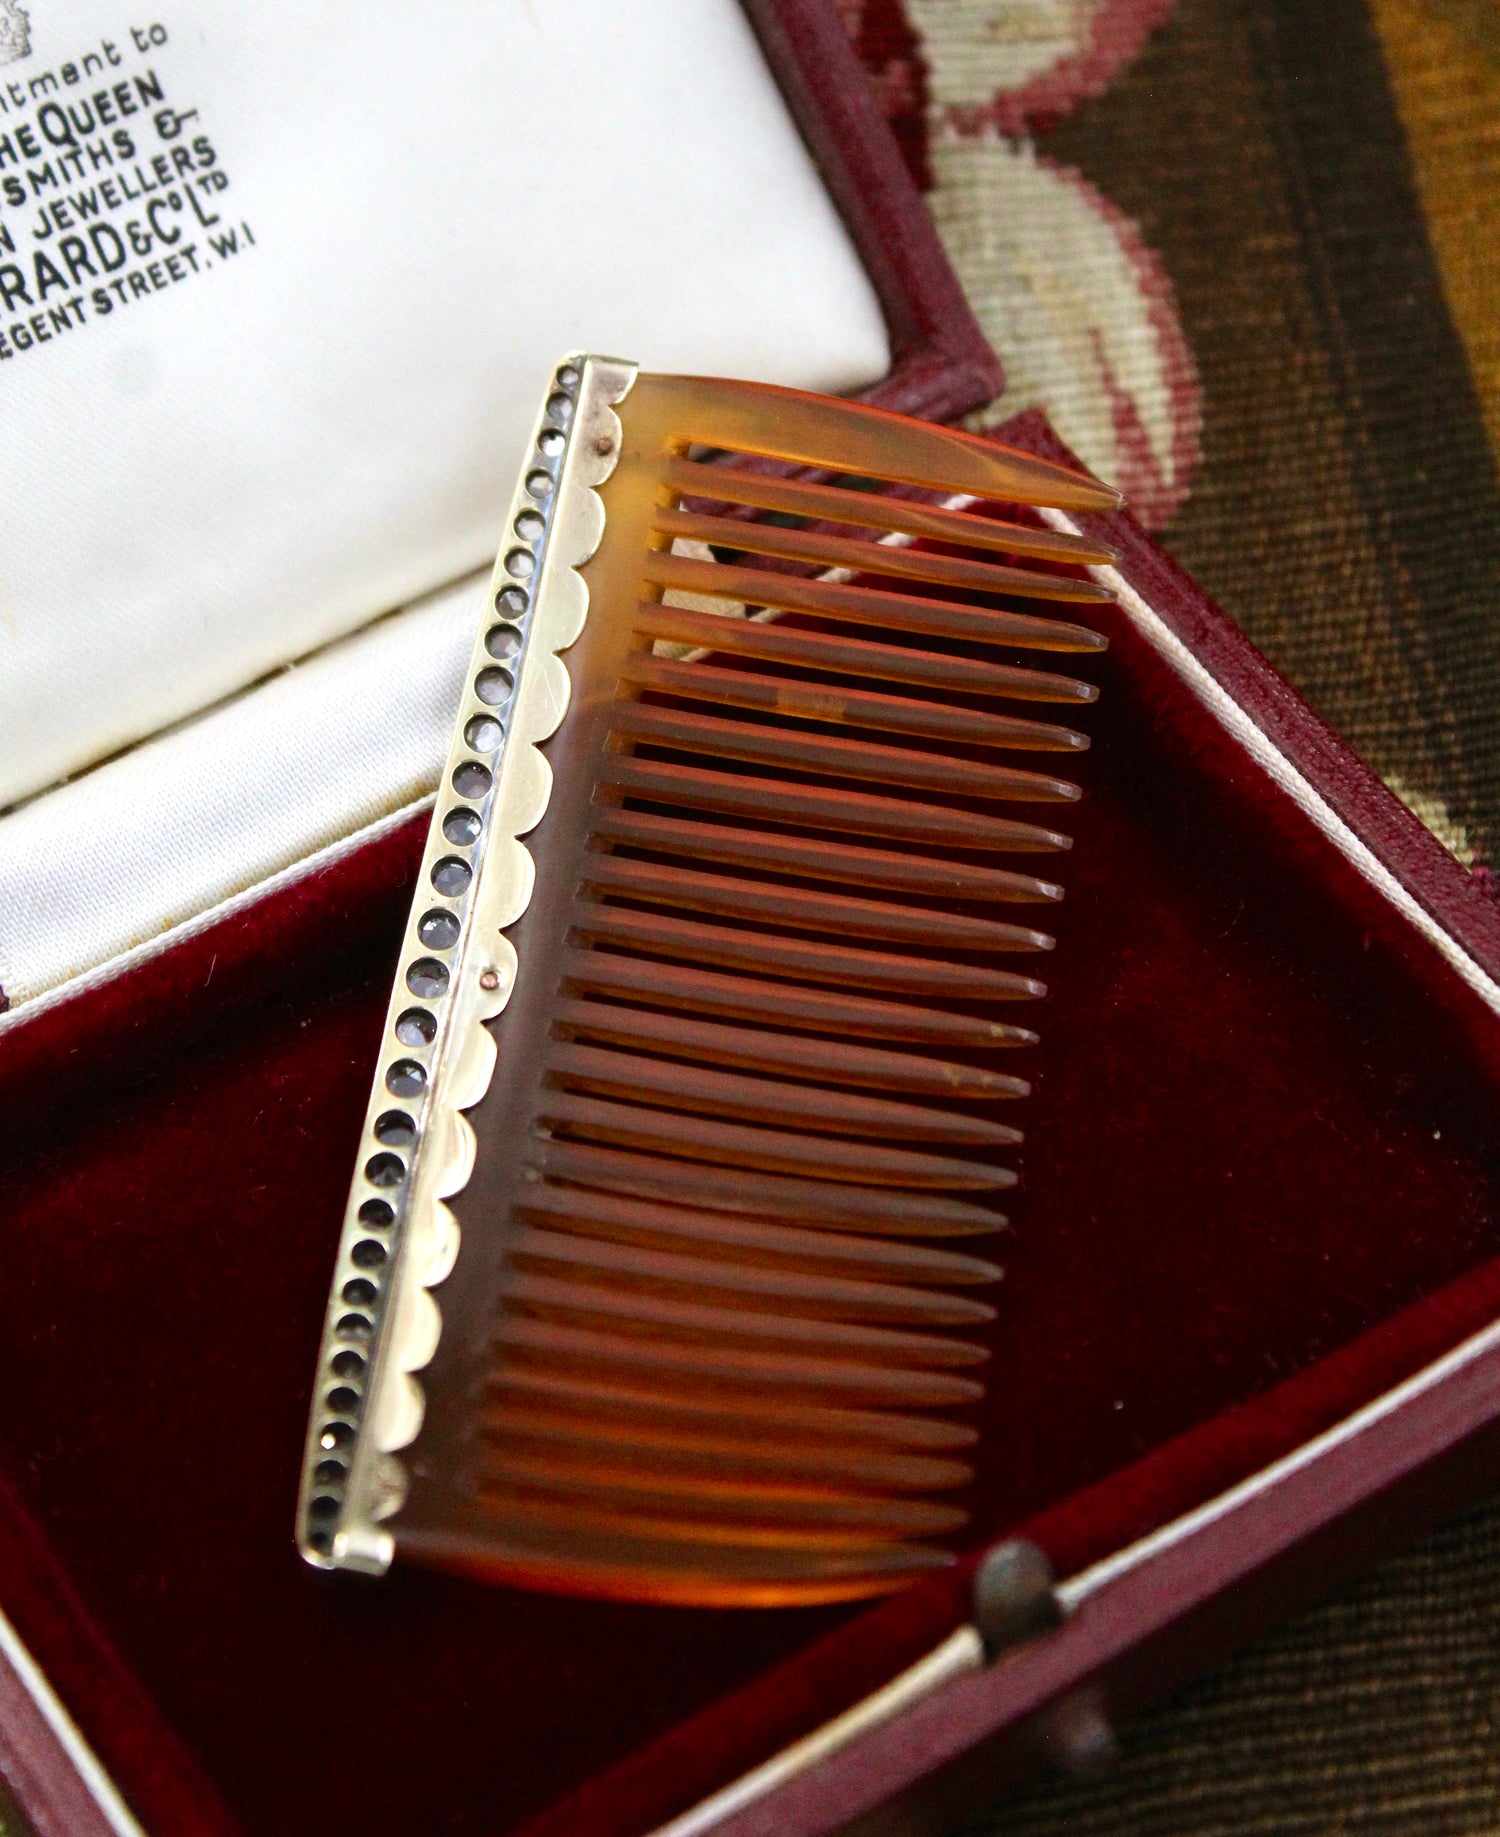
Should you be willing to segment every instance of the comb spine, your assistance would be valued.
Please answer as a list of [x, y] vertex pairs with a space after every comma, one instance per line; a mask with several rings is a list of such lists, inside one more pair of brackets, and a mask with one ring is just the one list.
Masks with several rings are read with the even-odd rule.
[[[515, 978], [516, 950], [502, 934], [529, 904], [535, 869], [521, 838], [542, 819], [551, 791], [551, 771], [537, 747], [555, 731], [567, 708], [571, 684], [561, 654], [577, 639], [588, 611], [588, 591], [579, 571], [598, 547], [605, 515], [597, 490], [617, 464], [622, 436], [613, 408], [635, 382], [635, 365], [577, 354], [561, 360], [540, 411], [516, 486], [422, 860], [344, 1221], [309, 1420], [297, 1522], [299, 1551], [313, 1566], [383, 1573], [391, 1561], [394, 1540], [383, 1522], [401, 1508], [407, 1484], [400, 1452], [417, 1436], [425, 1406], [417, 1374], [430, 1362], [441, 1334], [441, 1315], [429, 1290], [449, 1274], [458, 1251], [458, 1226], [445, 1201], [468, 1183], [475, 1139], [463, 1112], [483, 1096], [493, 1073], [496, 1047], [484, 1023], [504, 1010]], [[514, 681], [503, 731], [483, 748], [476, 743], [476, 722], [497, 721], [495, 693], [506, 675]], [[376, 1125], [395, 1109], [416, 1125], [403, 1153], [390, 1152]], [[480, 825], [466, 846], [445, 833], [445, 822], [461, 806]], [[492, 635], [503, 628], [520, 645], [497, 674]], [[423, 965], [437, 965], [442, 985], [424, 995], [413, 980]], [[445, 915], [455, 935], [436, 942], [428, 929], [434, 914]], [[446, 889], [439, 870], [455, 861], [463, 871], [457, 891]], [[559, 409], [560, 382], [575, 372], [569, 406]], [[344, 1324], [356, 1316], [365, 1323], [358, 1341]], [[529, 488], [542, 473], [552, 481], [543, 495]], [[372, 1226], [372, 1206], [385, 1208], [384, 1223]]]

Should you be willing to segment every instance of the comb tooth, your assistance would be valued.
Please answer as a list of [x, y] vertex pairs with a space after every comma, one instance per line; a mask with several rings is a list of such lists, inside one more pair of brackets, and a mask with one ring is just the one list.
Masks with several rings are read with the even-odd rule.
[[777, 1272], [793, 1259], [799, 1271], [886, 1283], [972, 1286], [1001, 1280], [1003, 1269], [989, 1261], [931, 1246], [770, 1224], [756, 1219], [677, 1206], [649, 1205], [614, 1193], [550, 1184], [535, 1186], [518, 1202], [521, 1213], [542, 1219], [556, 1234], [683, 1254], [712, 1263], [732, 1257], [742, 1270], [751, 1266]]
[[832, 724], [850, 725], [968, 744], [1026, 750], [1082, 751], [1089, 745], [1086, 736], [1055, 725], [872, 691], [834, 689], [789, 678], [761, 677], [744, 671], [716, 669], [704, 663], [673, 660], [642, 651], [630, 654], [622, 670], [622, 680], [674, 696]]
[[966, 1463], [926, 1456], [889, 1452], [858, 1445], [816, 1442], [809, 1445], [725, 1430], [713, 1436], [663, 1428], [657, 1424], [622, 1425], [606, 1419], [528, 1412], [517, 1420], [493, 1414], [482, 1425], [490, 1445], [512, 1446], [529, 1452], [660, 1461], [670, 1469], [722, 1472], [728, 1462], [752, 1474], [779, 1475], [794, 1480], [818, 1479], [894, 1491], [950, 1490], [970, 1483], [974, 1470]]
[[[621, 1045], [647, 1045], [653, 1052], [682, 1055], [753, 1070], [771, 1070], [797, 1076], [822, 1076], [841, 1083], [964, 1099], [1025, 1097], [1030, 1091], [1027, 1081], [983, 1068], [797, 1035], [732, 1027], [608, 1003], [564, 998], [555, 1003], [554, 1022], [569, 1034]], [[675, 976], [661, 976], [669, 997]]]
[[665, 464], [665, 482], [679, 493], [710, 502], [729, 503], [821, 521], [887, 530], [949, 543], [1084, 565], [1107, 565], [1119, 560], [1119, 552], [1105, 543], [1036, 527], [1024, 526], [881, 493], [864, 492], [672, 457]]
[[566, 1368], [579, 1361], [595, 1361], [607, 1368], [626, 1366], [659, 1376], [670, 1374], [686, 1383], [746, 1387], [765, 1397], [792, 1392], [799, 1400], [827, 1402], [831, 1398], [864, 1404], [891, 1404], [906, 1408], [951, 1408], [975, 1403], [984, 1395], [982, 1384], [944, 1371], [729, 1346], [716, 1340], [688, 1343], [656, 1336], [613, 1333], [505, 1312], [498, 1319], [493, 1338], [505, 1354], [537, 1356], [545, 1363], [556, 1360]]
[[638, 759], [630, 753], [606, 753], [600, 767], [600, 783], [656, 803], [679, 803], [734, 816], [749, 816], [811, 828], [830, 828], [842, 836], [887, 836], [895, 840], [1016, 854], [1050, 854], [1072, 848], [1072, 840], [1058, 831], [965, 810], [813, 784], [706, 770], [664, 759]]
[[509, 1496], [512, 1508], [536, 1510], [549, 1493], [555, 1497], [554, 1509], [571, 1523], [669, 1525], [709, 1536], [718, 1522], [735, 1542], [751, 1534], [776, 1537], [795, 1545], [818, 1533], [901, 1536], [942, 1534], [963, 1527], [968, 1515], [958, 1508], [929, 1502], [759, 1482], [659, 1471], [644, 1480], [639, 1468], [628, 1465], [590, 1467], [539, 1454], [530, 1458], [495, 1451], [478, 1481], [485, 1494]]
[[542, 1137], [533, 1143], [532, 1164], [539, 1174], [603, 1188], [611, 1192], [701, 1208], [762, 1215], [859, 1233], [939, 1237], [988, 1234], [1005, 1227], [1006, 1216], [946, 1193], [886, 1190], [878, 1186], [793, 1177], [730, 1166], [699, 1165], [597, 1145]]
[[834, 1276], [802, 1265], [768, 1268], [764, 1264], [666, 1252], [550, 1229], [521, 1226], [507, 1243], [507, 1254], [514, 1268], [530, 1271], [562, 1264], [573, 1277], [607, 1279], [632, 1287], [646, 1285], [658, 1293], [686, 1298], [711, 1292], [724, 1307], [779, 1306], [796, 1313], [915, 1326], [979, 1326], [993, 1319], [996, 1311], [986, 1303], [936, 1290]]
[[586, 1281], [574, 1281], [512, 1269], [506, 1280], [506, 1307], [519, 1316], [619, 1334], [639, 1334], [665, 1343], [723, 1348], [776, 1346], [829, 1359], [925, 1368], [969, 1367], [986, 1362], [987, 1349], [961, 1339], [817, 1316], [676, 1300], [662, 1294]]
[[799, 770], [968, 796], [1054, 802], [1075, 802], [1081, 793], [1075, 784], [1034, 772], [979, 763], [922, 750], [884, 746], [837, 736], [677, 711], [637, 702], [626, 702], [612, 710], [613, 731], [645, 743], [684, 748], [696, 754], [718, 755]]
[[503, 1363], [486, 1377], [488, 1394], [518, 1398], [524, 1408], [546, 1407], [586, 1412], [595, 1421], [619, 1420], [634, 1428], [644, 1423], [686, 1425], [705, 1434], [772, 1433], [795, 1436], [801, 1441], [831, 1440], [842, 1445], [869, 1445], [907, 1450], [947, 1451], [973, 1447], [979, 1436], [972, 1426], [946, 1418], [798, 1403], [746, 1393], [705, 1396], [676, 1387], [670, 1377], [614, 1373], [610, 1377]]
[[804, 1476], [760, 1476], [753, 1471], [727, 1478], [723, 1469], [686, 1461], [653, 1463], [648, 1476], [619, 1451], [549, 1450], [491, 1442], [481, 1462], [479, 1485], [485, 1492], [532, 1491], [577, 1501], [587, 1515], [591, 1501], [614, 1522], [633, 1512], [681, 1514], [679, 1522], [731, 1522], [738, 1538], [757, 1525], [789, 1528], [798, 1542], [812, 1526], [907, 1536], [943, 1534], [961, 1527], [969, 1515], [960, 1508], [944, 1503], [817, 1486]]
[[[567, 1593], [579, 1592], [573, 1578], [587, 1574], [588, 1558], [595, 1553], [606, 1573], [620, 1561], [654, 1580], [659, 1572], [668, 1586], [645, 1594], [650, 1600], [673, 1601], [672, 1586], [683, 1576], [692, 1586], [685, 1599], [693, 1604], [740, 1605], [807, 1599], [796, 1582], [850, 1571], [857, 1556], [885, 1547], [902, 1554], [931, 1547], [910, 1542], [905, 1526], [841, 1521], [824, 1512], [820, 1521], [807, 1511], [728, 1509], [715, 1512], [688, 1498], [638, 1493], [617, 1501], [546, 1483], [491, 1476], [476, 1494], [476, 1503], [503, 1528], [502, 1544], [512, 1539], [524, 1550], [526, 1538], [543, 1553], [539, 1572], [544, 1576], [559, 1542], [567, 1548]], [[841, 1599], [838, 1590], [818, 1587], [813, 1600]], [[741, 1574], [759, 1585], [750, 1589], [734, 1585]], [[773, 1579], [785, 1577], [786, 1596], [777, 1595]], [[849, 1588], [849, 1594], [868, 1594], [868, 1588]]]
[[690, 1063], [644, 1057], [629, 1051], [553, 1042], [547, 1051], [546, 1066], [566, 1087], [628, 1100], [635, 1098], [661, 1106], [788, 1127], [972, 1146], [1012, 1146], [1023, 1140], [1020, 1131], [962, 1111], [951, 1112], [817, 1086], [708, 1070]]
[[[617, 1506], [543, 1488], [493, 1480], [477, 1500], [489, 1520], [486, 1542], [507, 1563], [497, 1580], [517, 1577], [543, 1589], [562, 1580], [568, 1593], [591, 1592], [628, 1599], [735, 1606], [806, 1602], [808, 1595], [797, 1583], [848, 1576], [854, 1579], [846, 1592], [820, 1587], [811, 1599], [824, 1601], [869, 1594], [858, 1577], [889, 1575], [892, 1589], [920, 1570], [951, 1564], [953, 1556], [904, 1539], [898, 1530], [732, 1521], [684, 1512], [681, 1502]], [[591, 1590], [576, 1586], [596, 1568], [605, 1585]], [[442, 1539], [427, 1533], [428, 1546], [441, 1553]], [[558, 1542], [566, 1541], [567, 1558], [559, 1560]], [[623, 1575], [635, 1586], [622, 1589], [616, 1580]]]
[[[478, 1483], [487, 1506], [513, 1502], [528, 1510], [545, 1500], [569, 1522], [634, 1529], [659, 1536], [667, 1526], [701, 1533], [704, 1525], [729, 1528], [738, 1542], [773, 1532], [792, 1550], [827, 1542], [825, 1527], [834, 1529], [839, 1542], [856, 1542], [874, 1535], [897, 1539], [950, 1532], [966, 1524], [968, 1515], [957, 1507], [901, 1498], [902, 1486], [883, 1482], [876, 1462], [857, 1463], [850, 1490], [813, 1496], [813, 1475], [794, 1464], [773, 1469], [751, 1454], [731, 1449], [744, 1489], [727, 1493], [709, 1461], [653, 1448], [644, 1451], [659, 1482], [647, 1488], [640, 1465], [630, 1466], [630, 1450], [564, 1441], [550, 1448], [518, 1437], [491, 1442], [480, 1461]], [[874, 1470], [867, 1480], [857, 1472], [859, 1464]]]
[[673, 431], [675, 448], [696, 444], [883, 480], [1007, 502], [1107, 511], [1119, 507], [1122, 494], [1087, 474], [957, 429], [917, 421], [876, 407], [769, 385], [735, 380], [653, 375], [638, 384], [651, 407]]
[[[1046, 985], [1031, 978], [958, 962], [911, 957], [744, 931], [583, 900], [574, 906], [573, 927], [577, 935], [647, 952], [658, 952], [738, 969], [831, 982], [856, 983], [863, 988], [968, 1001], [1038, 1000], [1046, 996]], [[866, 1001], [795, 989], [787, 992], [792, 1009], [766, 1006], [777, 998], [776, 987], [675, 968], [662, 974], [680, 978], [683, 988], [703, 991], [704, 1001], [681, 1000], [679, 1006], [709, 1005], [720, 998], [739, 1004], [723, 1011], [736, 1018], [786, 1018], [795, 1021], [798, 1014], [826, 1015], [857, 1032], [883, 1031], [885, 1027], [920, 1026], [922, 1031], [898, 1031], [890, 1037], [983, 1044], [1032, 1044], [1035, 1034], [985, 1021], [983, 1037], [962, 1031], [963, 1018], [878, 1003], [867, 1025], [860, 1026], [858, 1009], [848, 1003]], [[597, 977], [623, 975], [626, 959], [612, 957], [595, 965], [592, 952], [569, 956], [577, 981], [599, 987], [646, 986], [602, 982]], [[753, 999], [746, 990], [762, 986], [770, 992]], [[817, 1030], [820, 1022], [808, 1018], [797, 1023]]]
[[650, 639], [689, 643], [706, 649], [796, 665], [830, 673], [917, 684], [969, 693], [1045, 702], [1092, 703], [1099, 692], [1091, 684], [1056, 674], [789, 627], [782, 622], [733, 619], [654, 601], [642, 601], [638, 607], [635, 631]]
[[[609, 1533], [659, 1545], [688, 1541], [732, 1547], [778, 1547], [801, 1560], [805, 1553], [851, 1550], [881, 1537], [896, 1542], [909, 1536], [958, 1529], [968, 1518], [958, 1507], [924, 1505], [922, 1512], [897, 1513], [896, 1505], [917, 1506], [917, 1501], [884, 1500], [861, 1494], [795, 1500], [747, 1491], [714, 1499], [705, 1486], [672, 1485], [665, 1475], [661, 1484], [647, 1490], [638, 1473], [601, 1485], [565, 1480], [557, 1468], [535, 1465], [515, 1473], [492, 1470], [480, 1476], [479, 1487], [484, 1504], [517, 1520], [564, 1531], [571, 1545], [580, 1534]], [[863, 1511], [855, 1502], [871, 1498]]]
[[799, 825], [922, 842], [931, 846], [952, 845], [966, 849], [1017, 852], [1056, 852], [1072, 847], [1067, 836], [1035, 826], [955, 808], [779, 780], [710, 772], [699, 767], [639, 758], [626, 754], [607, 754], [601, 764], [601, 782], [641, 797]]
[[[921, 1574], [951, 1564], [951, 1555], [938, 1548], [903, 1542], [780, 1551], [756, 1539], [710, 1544], [692, 1535], [583, 1533], [562, 1513], [556, 1526], [539, 1529], [490, 1500], [483, 1546], [425, 1528], [405, 1531], [406, 1545], [439, 1565], [464, 1569], [506, 1584], [599, 1598], [696, 1606], [767, 1607], [853, 1600], [899, 1589]], [[567, 1531], [568, 1555], [560, 1556], [555, 1528]]]
[[973, 950], [1046, 951], [1054, 946], [1050, 936], [1030, 929], [956, 914], [812, 892], [801, 888], [745, 881], [663, 866], [616, 855], [590, 855], [582, 870], [585, 884], [632, 898], [810, 930]]
[[543, 1090], [538, 1111], [543, 1121], [604, 1142], [648, 1149], [660, 1154], [718, 1161], [726, 1165], [865, 1184], [936, 1189], [994, 1189], [1015, 1185], [1016, 1175], [1008, 1169], [915, 1151], [747, 1126], [580, 1096], [567, 1091]]
[[1061, 886], [1031, 876], [907, 854], [850, 847], [834, 842], [693, 822], [605, 806], [594, 816], [593, 833], [602, 839], [643, 849], [870, 886], [927, 893], [941, 898], [1029, 902], [1061, 900]]
[[[818, 1032], [872, 1034], [881, 1040], [911, 1040], [974, 1047], [1034, 1046], [1038, 1039], [1030, 1029], [937, 1009], [913, 1009], [895, 1001], [873, 1001], [867, 996], [835, 996], [823, 990], [699, 970], [596, 950], [570, 950], [562, 960], [562, 982], [628, 1000], [649, 997], [675, 1009], [704, 1010], [727, 1021], [762, 1021]], [[816, 1043], [779, 1034], [757, 1034], [610, 1006], [617, 1025], [648, 1025], [652, 1032], [621, 1037], [695, 1043], [735, 1064], [761, 1064], [755, 1053], [793, 1053], [783, 1064], [837, 1064], [844, 1084], [876, 1084], [880, 1065], [932, 1082], [919, 1087], [978, 1097], [1011, 1088], [1007, 1076], [964, 1065], [950, 1065], [871, 1048], [859, 1059], [850, 1046], [829, 1047], [840, 1057], [824, 1062], [812, 1056]], [[604, 1003], [566, 999], [558, 1006], [558, 1019], [597, 1028], [604, 1020]]]
[[668, 538], [685, 538], [727, 548], [732, 551], [813, 563], [823, 568], [843, 567], [857, 573], [876, 573], [985, 593], [1066, 598], [1089, 597], [1049, 592], [1057, 577], [986, 561], [952, 557], [917, 548], [836, 537], [821, 530], [794, 530], [774, 525], [659, 508], [654, 518], [655, 528]]
[[[1108, 641], [1087, 627], [1045, 618], [712, 562], [704, 562], [662, 551], [646, 551], [642, 563], [642, 578], [657, 586], [786, 611], [812, 612], [834, 620], [852, 620], [879, 628], [1028, 648], [1069, 652], [1100, 651]], [[1113, 593], [1095, 584], [1060, 576], [1023, 573], [1028, 597], [1089, 604], [1110, 603]]]
[[[665, 1471], [645, 1477], [639, 1467], [589, 1468], [566, 1458], [491, 1449], [476, 1474], [478, 1503], [515, 1529], [562, 1531], [575, 1562], [593, 1540], [625, 1539], [636, 1558], [672, 1559], [675, 1545], [707, 1545], [713, 1554], [712, 1573], [722, 1573], [721, 1552], [782, 1554], [796, 1574], [815, 1558], [863, 1549], [875, 1538], [905, 1549], [908, 1536], [955, 1531], [968, 1519], [957, 1506], [849, 1490], [817, 1489], [805, 1481], [775, 1484], [748, 1479], [737, 1484]], [[761, 1573], [764, 1564], [756, 1559], [752, 1572]]]
[[532, 1447], [539, 1442], [544, 1450], [599, 1450], [665, 1459], [668, 1464], [702, 1466], [709, 1462], [720, 1472], [729, 1460], [750, 1470], [833, 1479], [895, 1490], [939, 1490], [967, 1485], [973, 1478], [972, 1466], [954, 1460], [874, 1449], [860, 1442], [819, 1440], [803, 1443], [786, 1436], [759, 1435], [733, 1423], [709, 1433], [648, 1421], [622, 1422], [606, 1417], [530, 1409], [523, 1412], [488, 1412], [483, 1429], [490, 1442]]

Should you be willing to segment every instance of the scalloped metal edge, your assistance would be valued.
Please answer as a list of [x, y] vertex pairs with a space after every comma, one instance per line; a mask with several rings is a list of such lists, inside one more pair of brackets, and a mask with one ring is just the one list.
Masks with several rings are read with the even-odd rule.
[[[414, 895], [350, 1193], [329, 1300], [309, 1420], [297, 1514], [297, 1541], [303, 1558], [318, 1567], [385, 1573], [395, 1551], [389, 1521], [406, 1498], [407, 1474], [401, 1454], [420, 1431], [425, 1402], [419, 1377], [439, 1344], [443, 1321], [432, 1291], [454, 1268], [461, 1233], [447, 1201], [468, 1183], [477, 1147], [465, 1112], [483, 1097], [493, 1077], [497, 1048], [485, 1023], [502, 1013], [514, 985], [518, 957], [505, 933], [529, 905], [534, 879], [533, 859], [521, 838], [539, 823], [551, 798], [552, 772], [539, 747], [564, 720], [572, 687], [562, 654], [578, 639], [588, 613], [588, 588], [578, 571], [598, 550], [606, 516], [598, 490], [618, 464], [622, 432], [613, 408], [633, 386], [638, 368], [628, 361], [577, 354], [556, 367], [518, 478], [471, 662]], [[486, 641], [498, 620], [521, 628], [505, 731], [484, 797], [448, 794], [456, 773], [485, 759], [468, 738], [473, 722], [495, 717], [495, 702], [479, 694], [479, 679], [496, 665]], [[377, 1121], [394, 1108], [410, 1113], [417, 1127], [398, 1187], [381, 1187], [368, 1177], [374, 1158], [392, 1152], [375, 1134]], [[445, 963], [447, 988], [437, 997], [412, 996], [405, 981], [412, 966], [431, 957]], [[442, 826], [456, 801], [476, 811], [481, 830], [468, 849], [450, 842]], [[434, 892], [433, 872], [452, 858], [472, 868], [468, 886], [450, 896]], [[446, 950], [422, 939], [421, 927], [434, 910], [453, 914], [459, 934]], [[419, 1097], [394, 1095], [387, 1082], [401, 1063], [418, 1067], [426, 1088]], [[395, 1031], [414, 1008], [436, 1023], [430, 1040], [413, 1044]], [[374, 1285], [376, 1300], [351, 1304], [343, 1292], [351, 1281]], [[371, 1226], [361, 1215], [375, 1201], [393, 1210], [386, 1226]], [[540, 497], [527, 487], [539, 470], [554, 479], [554, 490]], [[342, 1328], [354, 1316], [370, 1323], [363, 1341]], [[562, 449], [549, 457], [546, 446], [560, 433]]]

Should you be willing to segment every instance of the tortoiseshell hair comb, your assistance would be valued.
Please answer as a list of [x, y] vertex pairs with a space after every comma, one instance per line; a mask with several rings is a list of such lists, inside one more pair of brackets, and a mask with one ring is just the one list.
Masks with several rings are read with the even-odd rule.
[[354, 1176], [317, 1370], [299, 1508], [299, 1545], [311, 1563], [381, 1573], [397, 1553], [509, 1584], [628, 1600], [769, 1605], [843, 1599], [890, 1589], [950, 1556], [970, 1466], [993, 1266], [966, 1243], [1003, 1225], [995, 1197], [1016, 1179], [1003, 1156], [1022, 1137], [999, 1113], [1027, 1091], [1011, 1053], [1037, 1036], [1000, 1015], [1046, 990], [995, 958], [1048, 949], [1048, 936], [996, 910], [1060, 898], [1056, 884], [983, 858], [1062, 851], [1068, 837], [1011, 807], [1064, 805], [1079, 794], [1069, 781], [992, 755], [1078, 751], [1082, 735], [993, 705], [1090, 702], [1093, 687], [1016, 663], [1013, 651], [1096, 652], [1104, 639], [1037, 606], [1110, 598], [1085, 572], [1112, 555], [1079, 536], [954, 508], [977, 499], [1060, 510], [1114, 507], [1118, 494], [1082, 475], [969, 435], [846, 402], [745, 382], [641, 374], [627, 361], [577, 356], [555, 371], [521, 471], [421, 865]]

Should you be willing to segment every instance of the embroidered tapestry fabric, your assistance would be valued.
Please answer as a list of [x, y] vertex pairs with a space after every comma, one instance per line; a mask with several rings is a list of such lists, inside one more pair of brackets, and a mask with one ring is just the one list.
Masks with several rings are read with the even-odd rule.
[[1040, 402], [1074, 450], [1122, 488], [1181, 561], [1465, 862], [1494, 863], [1500, 850], [1500, 490], [1500, 16], [1491, 0], [840, 0], [843, 11], [1009, 379], [992, 419]]
[[[1073, 448], [1126, 492], [1175, 554], [1458, 856], [1492, 883], [1500, 832], [1500, 11], [1491, 0], [840, 0], [841, 9], [1009, 380], [988, 421], [1040, 402]], [[1123, 1765], [1099, 1783], [1047, 1783], [977, 1818], [970, 1835], [1471, 1832], [1499, 1828], [1500, 1505], [1480, 1511], [1123, 1732]]]

